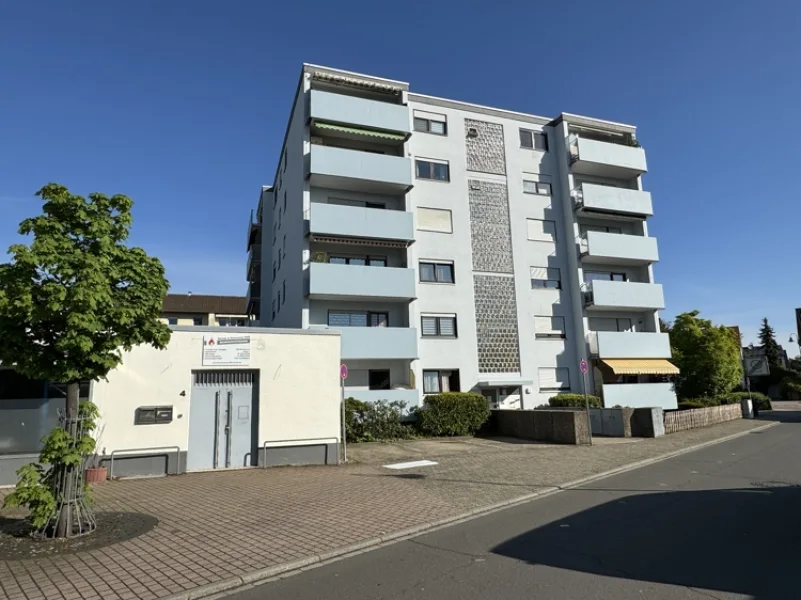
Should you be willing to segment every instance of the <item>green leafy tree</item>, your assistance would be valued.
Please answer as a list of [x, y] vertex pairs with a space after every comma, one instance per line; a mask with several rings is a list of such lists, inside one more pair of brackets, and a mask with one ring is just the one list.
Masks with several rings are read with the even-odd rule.
[[659, 318], [659, 326], [660, 332], [665, 333], [670, 333], [672, 329], [672, 323], [663, 319]]
[[[36, 193], [44, 200], [42, 215], [23, 220], [18, 229], [19, 234], [32, 237], [30, 245], [17, 244], [10, 247], [11, 261], [0, 266], [0, 362], [27, 377], [66, 384], [66, 422], [74, 421], [79, 415], [79, 381], [102, 379], [122, 362], [122, 352], [143, 343], [164, 349], [170, 338], [170, 329], [158, 321], [169, 285], [162, 264], [139, 248], [126, 246], [132, 219], [132, 200], [124, 195], [107, 196], [95, 192], [87, 198], [72, 194], [62, 185], [50, 183]], [[48, 435], [42, 458], [66, 465], [72, 474], [83, 465], [75, 456], [76, 451], [84, 457], [89, 450], [76, 429]], [[57, 536], [67, 536], [72, 526], [67, 515], [59, 514], [56, 519]], [[21, 473], [17, 490], [34, 483], [35, 473], [30, 469]], [[53, 489], [54, 502], [74, 489]], [[41, 508], [40, 516], [50, 508]], [[40, 482], [46, 480], [40, 471]]]
[[680, 398], [713, 397], [730, 392], [739, 386], [742, 376], [739, 345], [736, 334], [729, 327], [713, 325], [710, 320], [699, 318], [698, 310], [677, 315], [670, 333], [673, 360], [681, 371], [677, 379], [677, 392]]
[[780, 357], [780, 349], [775, 337], [775, 330], [770, 326], [767, 318], [763, 318], [761, 328], [759, 332], [759, 338], [761, 346], [764, 348], [766, 357], [770, 366], [781, 366]]

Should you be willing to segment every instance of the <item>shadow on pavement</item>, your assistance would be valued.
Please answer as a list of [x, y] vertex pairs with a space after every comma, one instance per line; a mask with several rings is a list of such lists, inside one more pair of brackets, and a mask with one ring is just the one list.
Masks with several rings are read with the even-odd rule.
[[776, 421], [786, 423], [797, 423], [801, 422], [801, 411], [791, 410], [773, 410], [769, 411], [761, 411], [757, 420], [762, 421]]
[[696, 589], [753, 595], [757, 600], [799, 598], [798, 573], [801, 566], [801, 487], [772, 482], [752, 488], [701, 491], [642, 493], [627, 496], [567, 517], [509, 540], [492, 549], [493, 553], [537, 565], [544, 565], [597, 575], [681, 586]]

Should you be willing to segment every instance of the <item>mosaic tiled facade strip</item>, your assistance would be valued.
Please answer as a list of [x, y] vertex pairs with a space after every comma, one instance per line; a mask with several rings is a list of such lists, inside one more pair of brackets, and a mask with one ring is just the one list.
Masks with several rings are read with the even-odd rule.
[[477, 348], [479, 373], [520, 373], [519, 341], [514, 277], [487, 275], [474, 275], [474, 298], [476, 314]]
[[[506, 170], [503, 125], [470, 119], [465, 119], [465, 131], [467, 162], [467, 170], [496, 174], [505, 175]], [[470, 129], [475, 129], [475, 135], [470, 134]]]
[[506, 184], [474, 180], [468, 180], [473, 271], [514, 274], [508, 197]]

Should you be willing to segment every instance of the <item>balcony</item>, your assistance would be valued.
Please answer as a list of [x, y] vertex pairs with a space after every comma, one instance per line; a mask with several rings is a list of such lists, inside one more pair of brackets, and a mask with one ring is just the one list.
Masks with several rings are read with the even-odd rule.
[[410, 126], [409, 110], [407, 106], [317, 90], [310, 90], [310, 115], [313, 120], [317, 120], [365, 127], [374, 129], [401, 133], [409, 135], [411, 131]]
[[577, 213], [591, 217], [604, 217], [644, 219], [653, 215], [653, 210], [651, 196], [649, 192], [602, 185], [583, 183], [576, 188], [573, 193]]
[[250, 218], [248, 226], [247, 245], [247, 250], [249, 251], [252, 245], [256, 243], [261, 243], [261, 232], [262, 226], [255, 210], [251, 210]]
[[416, 298], [415, 269], [371, 266], [361, 266], [311, 262], [307, 272], [307, 296], [313, 299], [358, 299], [369, 298], [385, 300], [412, 300]]
[[414, 230], [413, 213], [405, 211], [347, 206], [319, 203], [314, 202], [311, 206], [308, 214], [309, 222], [309, 232], [313, 234], [339, 237], [344, 238], [359, 238], [401, 241], [408, 243], [414, 242]]
[[671, 352], [668, 334], [664, 333], [629, 332], [617, 332], [600, 331], [596, 332], [590, 332], [589, 337], [590, 352], [593, 356], [603, 359], [623, 358], [636, 359], [671, 358]]
[[608, 311], [626, 311], [663, 310], [665, 306], [662, 284], [627, 282], [619, 281], [595, 280], [589, 282], [585, 298], [588, 310], [593, 309]]
[[416, 360], [418, 356], [417, 340], [418, 340], [417, 330], [413, 328], [397, 327], [346, 327], [339, 329], [341, 336], [341, 356], [343, 360], [368, 359], [372, 360], [395, 359]]
[[573, 173], [618, 178], [633, 178], [647, 172], [645, 151], [634, 142], [626, 143], [623, 138], [608, 137], [605, 141], [575, 134], [569, 135], [568, 142], [569, 156]]
[[346, 395], [365, 402], [376, 402], [382, 400], [390, 402], [397, 401], [405, 402], [407, 409], [416, 406], [420, 403], [419, 391], [415, 389], [366, 390], [349, 389], [346, 385], [345, 390]]
[[656, 238], [641, 236], [593, 231], [588, 231], [580, 240], [580, 248], [582, 261], [598, 264], [629, 265], [646, 265], [658, 262], [659, 258]]
[[261, 256], [262, 248], [261, 244], [253, 244], [250, 248], [247, 265], [247, 281], [257, 281], [260, 277]]
[[248, 287], [247, 297], [246, 299], [247, 313], [254, 316], [257, 321], [260, 317], [261, 284], [260, 282], [251, 282]]
[[391, 194], [405, 193], [413, 186], [411, 160], [407, 157], [367, 152], [358, 150], [317, 144], [311, 144], [308, 171], [311, 185], [330, 188]]
[[666, 410], [677, 409], [677, 400], [674, 383], [659, 383], [619, 384], [602, 384], [602, 390], [604, 406], [609, 407], [618, 406], [636, 408], [657, 407]]

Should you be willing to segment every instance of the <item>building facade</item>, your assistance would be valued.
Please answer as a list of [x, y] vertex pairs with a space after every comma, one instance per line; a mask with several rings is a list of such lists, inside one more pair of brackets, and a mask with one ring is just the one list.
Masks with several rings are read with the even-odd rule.
[[653, 280], [653, 264], [659, 260], [656, 240], [648, 235], [647, 219], [653, 215], [651, 195], [641, 187], [647, 161], [633, 126], [566, 114], [553, 119], [412, 93], [406, 83], [304, 64], [273, 183], [263, 188], [248, 227], [248, 309], [264, 327], [341, 329], [342, 361], [348, 365], [347, 394], [366, 400], [401, 400], [416, 406], [425, 394], [454, 390], [482, 392], [495, 407], [533, 408], [559, 392], [602, 394], [606, 405], [676, 407], [676, 396], [666, 376], [678, 372], [670, 362], [669, 336], [659, 332], [657, 312], [665, 307], [662, 287]]
[[238, 296], [219, 296], [184, 294], [168, 294], [164, 300], [161, 321], [166, 324], [174, 326], [211, 326], [244, 327], [253, 325], [253, 319], [247, 311], [247, 298]]

